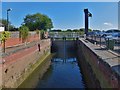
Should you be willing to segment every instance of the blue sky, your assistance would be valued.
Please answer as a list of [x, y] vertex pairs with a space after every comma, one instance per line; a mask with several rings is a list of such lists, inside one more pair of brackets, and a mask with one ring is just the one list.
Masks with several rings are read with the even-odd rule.
[[9, 16], [11, 23], [17, 27], [19, 27], [23, 21], [23, 18], [28, 14], [33, 14], [38, 12], [39, 13], [45, 14], [47, 15], [52, 19], [53, 23], [55, 29], [72, 29], [84, 27], [84, 11], [83, 13], [84, 8], [88, 8], [89, 10], [93, 15], [93, 17], [89, 19], [90, 23], [90, 28], [95, 29], [106, 30], [112, 28], [118, 28], [118, 3], [116, 2], [81, 2], [2, 2], [2, 17], [5, 18], [6, 18], [6, 11], [8, 8], [12, 8], [12, 10], [9, 14]]

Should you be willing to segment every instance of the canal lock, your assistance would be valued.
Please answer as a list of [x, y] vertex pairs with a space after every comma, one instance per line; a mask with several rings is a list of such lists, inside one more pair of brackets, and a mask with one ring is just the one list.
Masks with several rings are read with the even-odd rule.
[[90, 70], [90, 65], [86, 62], [85, 61], [83, 56], [82, 58], [82, 53], [80, 53], [78, 54], [77, 40], [55, 40], [51, 42], [51, 51], [52, 53], [51, 58], [47, 58], [44, 63], [42, 63], [27, 79], [18, 87], [21, 88], [98, 88], [100, 87], [99, 83], [100, 82], [96, 80], [94, 74], [93, 75], [91, 68]]

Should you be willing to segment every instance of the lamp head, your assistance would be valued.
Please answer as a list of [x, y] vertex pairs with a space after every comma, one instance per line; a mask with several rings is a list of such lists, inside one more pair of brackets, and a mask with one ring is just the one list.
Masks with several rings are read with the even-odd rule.
[[8, 11], [12, 11], [12, 9], [10, 8], [8, 9], [6, 10]]
[[90, 17], [92, 17], [92, 14], [90, 13], [87, 15]]

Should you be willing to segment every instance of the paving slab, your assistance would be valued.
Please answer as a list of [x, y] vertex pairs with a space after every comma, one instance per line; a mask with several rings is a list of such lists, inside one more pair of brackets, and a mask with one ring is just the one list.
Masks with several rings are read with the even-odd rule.
[[79, 39], [88, 47], [96, 54], [103, 60], [104, 60], [104, 62], [108, 63], [110, 67], [114, 70], [116, 70], [114, 71], [120, 75], [120, 54], [117, 54], [110, 51], [97, 45], [93, 44], [88, 41], [84, 39]]

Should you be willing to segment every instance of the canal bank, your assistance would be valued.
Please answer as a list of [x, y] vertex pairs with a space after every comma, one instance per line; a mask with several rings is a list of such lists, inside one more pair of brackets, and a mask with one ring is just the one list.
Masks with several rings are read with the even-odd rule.
[[[54, 46], [53, 49], [55, 50], [52, 52], [56, 54], [50, 58], [47, 58], [44, 62], [44, 63], [39, 66], [38, 67], [25, 81], [26, 82], [23, 82], [19, 88], [37, 88], [79, 88], [84, 89], [86, 86], [84, 82], [83, 76], [81, 72], [81, 68], [78, 65], [76, 53], [75, 43], [76, 41], [67, 40], [67, 41], [60, 40], [56, 41], [58, 40], [52, 42]], [[41, 74], [41, 73], [44, 69], [45, 73]], [[41, 77], [42, 75], [42, 79]]]
[[[18, 54], [17, 54], [7, 58], [12, 58], [13, 62], [9, 62], [9, 61], [5, 64], [4, 65], [4, 70], [3, 74], [5, 78], [4, 81], [3, 85], [5, 85], [4, 87], [10, 88], [14, 88], [19, 86], [19, 88], [87, 88], [119, 88], [119, 79], [120, 81], [119, 73], [118, 69], [114, 67], [119, 65], [118, 57], [111, 53], [106, 50], [104, 50], [97, 46], [84, 39], [79, 39], [81, 40], [56, 40], [51, 42], [52, 43], [52, 47], [51, 47], [50, 46], [50, 40], [41, 41], [41, 51], [39, 52], [38, 46], [32, 47], [28, 49], [26, 49], [22, 52], [23, 57], [21, 58], [15, 59], [18, 61], [14, 61], [13, 58], [18, 56], [22, 54]], [[45, 58], [50, 55], [50, 47], [53, 53], [56, 53], [56, 55], [51, 57]], [[25, 56], [23, 54], [26, 53]]]
[[[35, 88], [40, 79], [42, 78], [45, 73], [48, 69], [51, 63], [51, 60], [49, 59], [53, 58], [51, 57], [55, 55], [54, 54], [48, 54], [50, 55], [45, 58], [41, 60], [43, 61], [37, 63], [32, 67], [35, 69], [31, 69], [33, 70], [29, 75], [18, 87], [18, 89], [23, 88]], [[34, 66], [35, 66], [36, 67], [34, 67]]]
[[117, 56], [109, 52], [105, 49], [100, 48], [99, 46], [95, 45], [84, 39], [81, 39], [77, 41], [77, 46], [78, 58], [83, 58], [82, 60], [80, 59], [79, 60], [81, 67], [82, 72], [84, 76], [86, 83], [89, 89], [90, 88], [100, 88], [98, 87], [103, 88], [120, 88], [120, 81], [119, 83], [120, 79], [119, 68], [120, 63], [119, 60], [119, 56]]
[[[16, 88], [31, 74], [35, 69], [36, 68], [44, 61], [46, 57], [50, 55], [50, 46], [51, 44], [50, 39], [44, 39], [46, 40], [42, 40], [38, 42], [34, 45], [30, 47], [26, 48], [22, 49], [24, 50], [17, 51], [9, 55], [5, 55], [7, 56], [3, 57], [3, 60], [5, 60], [5, 63], [3, 64], [1, 64], [2, 70], [2, 88]], [[42, 46], [40, 46], [40, 50], [39, 52], [38, 43]]]

